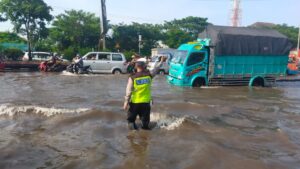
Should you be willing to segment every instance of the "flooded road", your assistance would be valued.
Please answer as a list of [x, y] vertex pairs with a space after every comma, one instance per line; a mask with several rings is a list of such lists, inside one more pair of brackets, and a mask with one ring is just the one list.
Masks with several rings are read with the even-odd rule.
[[60, 74], [23, 73], [0, 73], [0, 169], [52, 169], [56, 168], [69, 169], [104, 169], [108, 168], [119, 169], [139, 169], [143, 168], [156, 169], [200, 169], [300, 169], [300, 82], [282, 83], [273, 88], [224, 87], [216, 87], [197, 89], [173, 87], [167, 84], [164, 76], [156, 77], [153, 86], [154, 105], [152, 109], [151, 121], [158, 123], [152, 131], [129, 132], [127, 128], [126, 113], [121, 109], [127, 80], [127, 76], [96, 75], [90, 76], [71, 76]]

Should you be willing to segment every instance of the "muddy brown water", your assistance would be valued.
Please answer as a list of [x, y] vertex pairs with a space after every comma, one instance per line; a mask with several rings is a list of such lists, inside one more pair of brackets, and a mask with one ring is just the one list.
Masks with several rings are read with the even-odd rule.
[[163, 76], [156, 77], [153, 86], [154, 103], [151, 118], [158, 125], [151, 131], [145, 131], [131, 132], [126, 129], [126, 114], [121, 108], [127, 80], [127, 75], [115, 76], [108, 75], [72, 76], [65, 74], [17, 73], [0, 73], [0, 169], [53, 169], [57, 168], [68, 169], [139, 169], [143, 168], [156, 169], [263, 169], [300, 169], [300, 82], [294, 82], [278, 83], [276, 87], [270, 88], [224, 87], [212, 87], [197, 89], [173, 87], [168, 84]]

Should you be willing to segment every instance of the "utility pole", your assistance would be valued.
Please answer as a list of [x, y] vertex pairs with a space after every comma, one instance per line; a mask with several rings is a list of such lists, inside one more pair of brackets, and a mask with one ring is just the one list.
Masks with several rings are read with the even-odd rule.
[[101, 41], [102, 43], [103, 50], [107, 49], [106, 48], [106, 34], [108, 30], [107, 25], [107, 21], [106, 4], [106, 0], [100, 0], [101, 6], [100, 23], [101, 30], [100, 31], [99, 48], [100, 50], [101, 46]]
[[231, 26], [236, 27], [240, 26], [241, 24], [241, 15], [240, 2], [241, 4], [240, 0], [233, 0], [233, 6], [232, 13], [231, 22]]
[[299, 50], [300, 44], [300, 25], [299, 25], [298, 38], [297, 51], [297, 57], [299, 57], [300, 55], [299, 56], [300, 53], [299, 52], [300, 48]]
[[141, 53], [141, 45], [142, 39], [142, 35], [139, 34], [138, 36], [139, 38], [139, 45], [138, 43], [139, 51], [139, 56]]

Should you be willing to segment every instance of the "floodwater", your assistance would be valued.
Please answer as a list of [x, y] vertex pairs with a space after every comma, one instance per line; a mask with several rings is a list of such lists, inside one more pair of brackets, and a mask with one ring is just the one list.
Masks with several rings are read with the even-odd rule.
[[151, 131], [127, 131], [126, 113], [121, 109], [127, 80], [127, 75], [116, 76], [108, 75], [70, 76], [64, 74], [22, 73], [0, 73], [0, 169], [53, 169], [57, 168], [68, 169], [177, 169], [300, 169], [300, 82], [288, 82], [277, 84], [277, 87], [269, 88], [225, 87], [212, 87], [197, 89], [173, 87], [168, 84], [163, 76], [156, 77], [153, 86], [154, 104], [152, 111], [151, 120], [158, 125]]

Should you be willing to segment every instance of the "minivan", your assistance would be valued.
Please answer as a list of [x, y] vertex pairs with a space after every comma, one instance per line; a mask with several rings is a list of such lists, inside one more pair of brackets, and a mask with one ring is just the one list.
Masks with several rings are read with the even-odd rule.
[[125, 56], [121, 53], [101, 52], [90, 52], [83, 56], [83, 60], [84, 66], [91, 66], [93, 73], [108, 73], [117, 74], [126, 73], [127, 69]]

